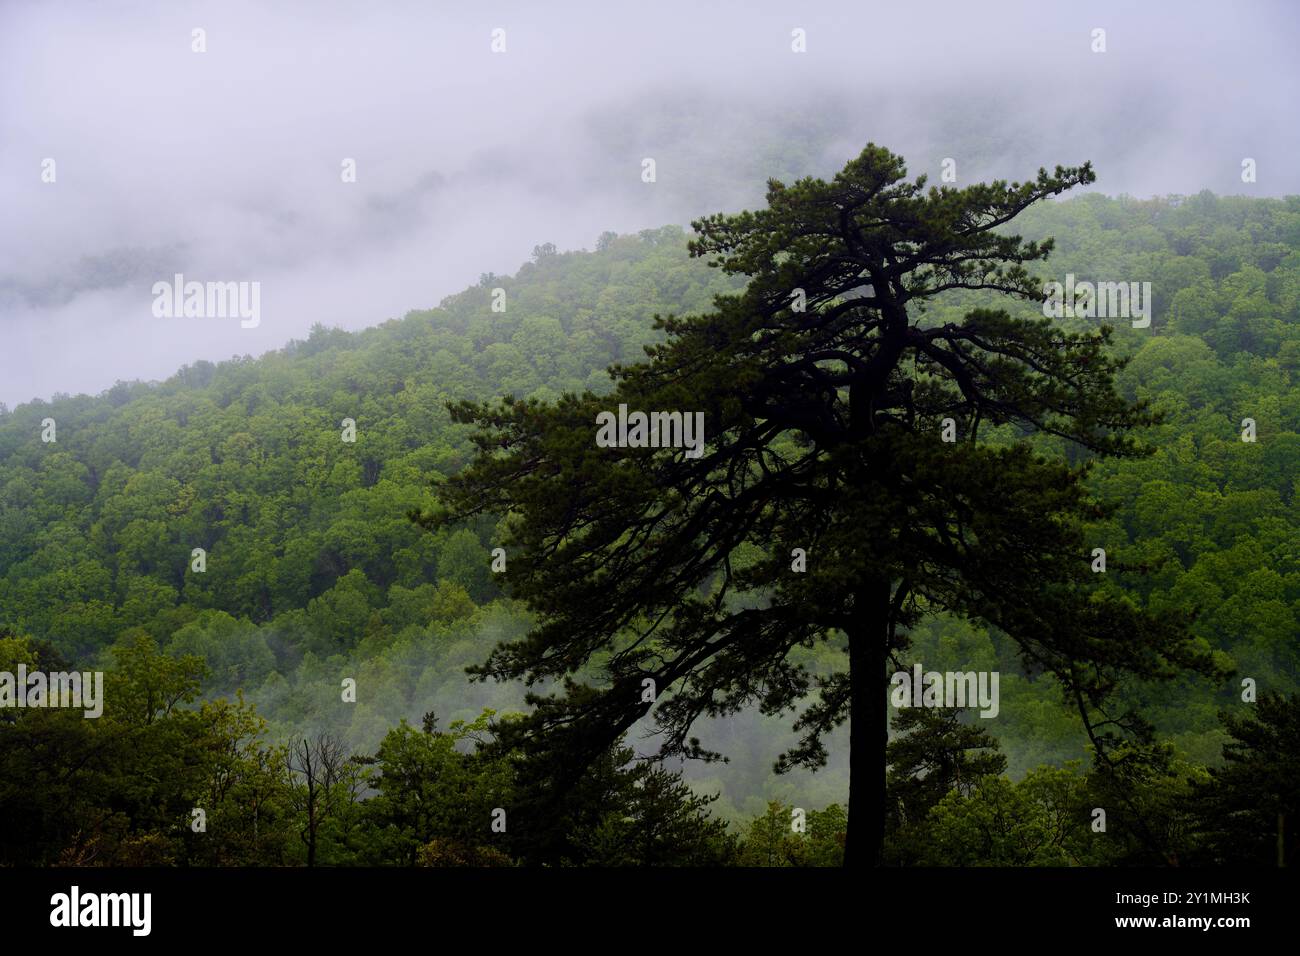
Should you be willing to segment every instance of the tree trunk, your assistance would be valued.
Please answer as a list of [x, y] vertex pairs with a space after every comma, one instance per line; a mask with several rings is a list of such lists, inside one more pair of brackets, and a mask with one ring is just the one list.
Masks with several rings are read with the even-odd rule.
[[850, 789], [844, 866], [879, 866], [882, 856], [886, 809], [886, 746], [888, 738], [887, 677], [885, 670], [888, 651], [888, 627], [890, 608], [890, 586], [886, 583], [876, 583], [859, 591], [860, 625], [849, 632], [850, 709]]
[[[882, 860], [886, 804], [886, 746], [888, 738], [887, 677], [885, 668], [889, 650], [892, 587], [888, 577], [873, 576], [866, 570], [854, 596], [854, 626], [848, 630], [850, 694], [850, 789], [844, 866], [878, 866]], [[880, 449], [873, 449], [867, 439], [878, 429], [873, 409], [881, 399], [890, 373], [903, 351], [908, 322], [906, 311], [895, 303], [889, 288], [875, 290], [888, 321], [883, 340], [869, 367], [857, 371], [849, 391], [850, 433], [861, 449], [860, 471], [849, 478], [860, 488], [883, 481], [892, 469]]]

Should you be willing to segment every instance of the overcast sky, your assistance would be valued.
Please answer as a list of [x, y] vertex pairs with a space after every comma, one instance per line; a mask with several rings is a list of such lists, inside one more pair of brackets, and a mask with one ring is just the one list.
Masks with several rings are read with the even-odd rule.
[[[991, 176], [1024, 179], [1040, 166], [1094, 161], [1101, 191], [1142, 196], [1201, 191], [1277, 196], [1300, 193], [1296, 104], [1300, 102], [1300, 6], [1292, 3], [1007, 3], [578, 3], [129, 3], [34, 3], [0, 0], [0, 400], [10, 405], [59, 392], [101, 391], [120, 379], [163, 379], [187, 362], [276, 349], [320, 322], [356, 330], [434, 304], [489, 272], [514, 272], [539, 242], [588, 249], [603, 230], [633, 231], [757, 202], [765, 175], [830, 174], [871, 140], [905, 154], [913, 172], [937, 177], [942, 157], [956, 158], [960, 184]], [[238, 318], [156, 319], [151, 286], [177, 272], [192, 280], [260, 282], [260, 325], [243, 329]], [[1257, 160], [1257, 183], [1239, 181], [1244, 157]], [[645, 156], [657, 161], [657, 183], [640, 181]], [[791, 51], [794, 29], [806, 30], [806, 54]], [[356, 160], [356, 183], [341, 181], [346, 158]], [[1106, 53], [1093, 53], [1095, 28], [1105, 29]], [[206, 52], [193, 52], [195, 28], [205, 31]], [[491, 51], [497, 28], [505, 30], [503, 53]]]

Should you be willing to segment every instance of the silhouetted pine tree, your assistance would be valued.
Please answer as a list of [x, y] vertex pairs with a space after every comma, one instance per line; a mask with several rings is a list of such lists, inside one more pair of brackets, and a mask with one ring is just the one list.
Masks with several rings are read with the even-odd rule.
[[[476, 674], [485, 678], [565, 679], [562, 692], [531, 696], [534, 713], [508, 734], [525, 738], [536, 775], [552, 781], [557, 799], [591, 760], [652, 709], [667, 752], [714, 758], [690, 733], [696, 718], [731, 713], [755, 701], [771, 713], [811, 700], [795, 724], [802, 738], [778, 766], [823, 764], [823, 734], [851, 717], [851, 786], [846, 864], [879, 861], [884, 819], [889, 657], [907, 647], [906, 629], [924, 613], [946, 611], [1005, 630], [1034, 669], [1053, 671], [1086, 717], [1127, 673], [1151, 678], [1209, 662], [1189, 641], [1182, 621], [1152, 617], [1125, 600], [1095, 590], [1079, 527], [1101, 511], [1082, 487], [1083, 469], [1037, 456], [1022, 444], [991, 446], [978, 440], [980, 427], [1007, 423], [1064, 437], [1095, 456], [1140, 454], [1126, 430], [1152, 419], [1115, 392], [1107, 328], [1080, 334], [998, 311], [975, 310], [958, 323], [926, 323], [925, 301], [948, 290], [981, 289], [1037, 301], [1043, 294], [1024, 266], [1047, 256], [1053, 243], [1028, 242], [1000, 230], [1030, 204], [1095, 179], [1090, 166], [1041, 172], [1031, 183], [928, 189], [885, 149], [870, 146], [830, 181], [769, 182], [767, 209], [697, 220], [691, 253], [751, 280], [743, 293], [719, 297], [711, 314], [657, 320], [668, 337], [642, 364], [614, 368], [614, 393], [452, 407], [456, 421], [478, 425], [478, 460], [442, 487], [443, 512], [420, 517], [429, 526], [486, 513], [507, 516], [508, 585], [539, 617], [527, 639], [498, 647]], [[708, 441], [700, 458], [681, 448], [596, 447], [596, 415], [622, 403], [630, 410], [704, 412]], [[815, 677], [790, 659], [791, 649], [823, 641], [847, 642], [847, 668], [831, 677]], [[1110, 737], [1133, 724], [1130, 715], [1109, 714]], [[571, 676], [595, 661], [601, 679], [576, 681]], [[960, 441], [941, 441], [944, 419], [953, 419]], [[794, 548], [806, 553], [806, 572], [791, 570]], [[647, 678], [661, 695], [653, 706], [642, 699]]]

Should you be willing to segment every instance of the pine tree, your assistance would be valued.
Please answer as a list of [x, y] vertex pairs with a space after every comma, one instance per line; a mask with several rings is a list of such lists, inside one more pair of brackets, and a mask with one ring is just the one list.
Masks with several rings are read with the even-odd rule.
[[1265, 694], [1245, 714], [1222, 713], [1221, 718], [1230, 738], [1223, 748], [1224, 766], [1210, 769], [1211, 781], [1195, 788], [1191, 804], [1201, 822], [1200, 831], [1206, 836], [1205, 863], [1211, 865], [1294, 866], [1300, 849], [1300, 705], [1300, 695]]
[[[708, 315], [655, 319], [667, 336], [640, 364], [612, 367], [613, 394], [453, 405], [455, 421], [477, 425], [475, 463], [441, 486], [442, 511], [416, 517], [431, 527], [487, 513], [506, 517], [507, 586], [538, 615], [527, 638], [499, 646], [474, 673], [482, 679], [563, 680], [563, 691], [531, 694], [532, 715], [512, 728], [559, 797], [587, 763], [651, 710], [667, 754], [716, 759], [691, 733], [697, 718], [730, 714], [756, 702], [768, 713], [798, 709], [799, 744], [779, 760], [777, 769], [825, 763], [824, 734], [850, 719], [851, 786], [846, 864], [879, 861], [885, 817], [888, 667], [921, 615], [944, 611], [1002, 629], [1016, 642], [1027, 665], [1054, 673], [1085, 717], [1103, 704], [1123, 674], [1155, 677], [1210, 663], [1190, 642], [1182, 620], [1156, 617], [1093, 586], [1080, 528], [1103, 510], [1083, 488], [1086, 467], [1037, 456], [1024, 441], [981, 442], [980, 429], [1003, 424], [1062, 437], [1083, 456], [1141, 454], [1128, 430], [1154, 418], [1115, 393], [1108, 327], [1082, 333], [988, 309], [972, 310], [959, 322], [926, 322], [926, 301], [951, 290], [986, 290], [1041, 302], [1042, 291], [1025, 266], [1048, 256], [1052, 242], [1028, 242], [1001, 229], [1032, 203], [1095, 180], [1090, 165], [1039, 173], [1035, 181], [927, 189], [886, 149], [870, 146], [830, 181], [769, 182], [766, 209], [699, 219], [690, 252], [749, 280], [743, 292], [719, 297]], [[596, 417], [624, 403], [629, 410], [704, 413], [705, 447], [598, 447]], [[846, 647], [847, 667], [830, 677], [811, 674], [789, 657], [792, 649], [829, 641]], [[1131, 715], [1109, 713], [1103, 740], [1134, 724]], [[599, 677], [574, 677], [595, 661]]]
[[1006, 769], [1007, 759], [1000, 753], [998, 741], [976, 723], [963, 722], [961, 708], [941, 709], [911, 707], [900, 711], [892, 722], [896, 735], [887, 745], [888, 813], [886, 827], [891, 845], [903, 841], [911, 829], [920, 829], [931, 809], [953, 790], [967, 797], [982, 777], [1001, 774]]

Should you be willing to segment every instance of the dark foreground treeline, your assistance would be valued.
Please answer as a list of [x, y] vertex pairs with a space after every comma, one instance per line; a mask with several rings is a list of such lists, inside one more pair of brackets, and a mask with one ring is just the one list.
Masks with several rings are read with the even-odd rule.
[[[593, 865], [598, 866], [834, 866], [842, 862], [847, 816], [837, 804], [821, 810], [770, 804], [767, 813], [734, 828], [710, 815], [711, 798], [697, 795], [672, 771], [636, 760], [625, 746], [613, 747], [558, 804], [515, 769], [520, 755], [493, 747], [491, 713], [441, 729], [432, 713], [418, 730], [404, 722], [386, 735], [375, 754], [354, 755], [328, 733], [280, 744], [269, 740], [265, 724], [241, 697], [196, 703], [204, 668], [198, 657], [164, 655], [149, 638], [137, 637], [114, 648], [116, 668], [106, 675], [103, 716], [92, 720], [70, 709], [0, 709], [0, 865], [179, 866], [433, 866]], [[953, 709], [900, 711], [890, 752], [887, 862], [896, 865], [1275, 865], [1295, 858], [1300, 807], [1300, 697], [1264, 696], [1244, 718], [1225, 715], [1224, 767], [1208, 770], [1172, 759], [1170, 751], [1118, 753], [1092, 769], [1042, 767], [1013, 783], [995, 741]], [[0, 638], [0, 670], [67, 671], [71, 665], [48, 645], [11, 634]]]

